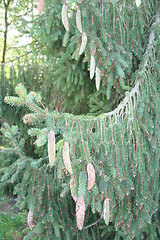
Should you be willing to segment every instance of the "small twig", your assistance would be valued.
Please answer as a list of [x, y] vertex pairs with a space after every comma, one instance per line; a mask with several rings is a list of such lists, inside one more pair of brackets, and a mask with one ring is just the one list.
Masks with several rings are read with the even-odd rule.
[[46, 108], [38, 96], [37, 97], [39, 101], [46, 113], [47, 113], [47, 109]]
[[102, 214], [101, 217], [95, 222], [83, 228], [86, 229], [95, 225], [102, 219]]

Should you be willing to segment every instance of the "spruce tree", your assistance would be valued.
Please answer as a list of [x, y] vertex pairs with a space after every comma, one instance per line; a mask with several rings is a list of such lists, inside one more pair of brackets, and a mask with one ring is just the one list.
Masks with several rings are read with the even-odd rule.
[[[40, 29], [38, 23], [33, 27], [38, 43], [46, 46], [42, 50], [42, 54], [46, 55], [47, 62], [52, 69], [55, 80], [54, 85], [62, 94], [67, 103], [65, 107], [69, 112], [62, 112], [46, 107], [40, 94], [34, 91], [28, 92], [23, 84], [16, 85], [16, 96], [5, 97], [6, 102], [13, 106], [26, 106], [29, 111], [23, 118], [24, 123], [28, 125], [28, 134], [35, 139], [35, 144], [47, 152], [45, 157], [34, 159], [24, 154], [22, 140], [16, 140], [17, 128], [6, 124], [2, 130], [10, 146], [7, 151], [15, 151], [19, 157], [15, 162], [8, 167], [3, 169], [2, 183], [15, 182], [15, 192], [22, 207], [28, 207], [28, 224], [31, 230], [23, 239], [75, 239], [79, 237], [83, 239], [139, 239], [143, 238], [158, 239], [158, 229], [157, 224], [159, 201], [159, 108], [160, 101], [159, 88], [159, 75], [160, 71], [159, 58], [160, 41], [159, 37], [160, 23], [159, 6], [158, 1], [140, 1], [138, 6], [137, 1], [118, 1], [114, 0], [102, 1], [67, 1], [63, 2], [46, 0], [47, 1], [39, 1], [39, 17]], [[84, 101], [85, 107], [82, 115], [74, 115], [79, 100], [78, 109]], [[67, 104], [71, 104], [72, 108], [67, 108]]]

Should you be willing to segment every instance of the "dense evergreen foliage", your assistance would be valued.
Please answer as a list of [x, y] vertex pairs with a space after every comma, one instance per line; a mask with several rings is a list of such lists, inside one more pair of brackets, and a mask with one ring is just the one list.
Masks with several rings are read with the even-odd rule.
[[[6, 147], [3, 151], [7, 164], [1, 170], [1, 189], [14, 183], [14, 194], [18, 196], [19, 207], [28, 209], [28, 224], [31, 229], [26, 229], [26, 235], [24, 239], [84, 239], [158, 239], [160, 232], [158, 226], [159, 210], [159, 113], [160, 97], [159, 93], [160, 53], [160, 41], [159, 37], [160, 23], [159, 6], [158, 1], [142, 1], [138, 7], [135, 1], [76, 1], [58, 1], [44, 0], [39, 2], [39, 15], [33, 19], [31, 33], [36, 43], [34, 50], [38, 45], [37, 61], [35, 60], [18, 66], [19, 79], [23, 79], [16, 87], [16, 96], [6, 96], [5, 101], [13, 107], [21, 106], [27, 108], [24, 113], [23, 122], [27, 125], [28, 133], [34, 140], [34, 144], [39, 148], [38, 157], [26, 151], [23, 137], [16, 126], [5, 123], [1, 131], [6, 139]], [[33, 78], [36, 84], [30, 83]], [[12, 79], [11, 73], [8, 79]]]

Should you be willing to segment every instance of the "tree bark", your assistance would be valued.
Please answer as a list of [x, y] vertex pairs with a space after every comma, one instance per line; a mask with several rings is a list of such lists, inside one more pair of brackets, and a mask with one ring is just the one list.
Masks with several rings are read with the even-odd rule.
[[6, 52], [7, 48], [7, 41], [8, 27], [9, 23], [8, 25], [8, 10], [11, 0], [8, 0], [6, 4], [4, 0], [5, 12], [5, 25], [4, 40], [3, 50], [2, 59], [2, 63], [5, 63]]
[[9, 0], [6, 2], [4, 1], [6, 0], [2, 1], [4, 2], [5, 12], [5, 24], [4, 41], [3, 48], [2, 59], [1, 76], [1, 105], [2, 117], [5, 117], [3, 116], [4, 114], [4, 107], [3, 107], [5, 87], [5, 82], [4, 78], [5, 64], [6, 55], [7, 47], [7, 36], [9, 23], [8, 22], [8, 10], [11, 0]]

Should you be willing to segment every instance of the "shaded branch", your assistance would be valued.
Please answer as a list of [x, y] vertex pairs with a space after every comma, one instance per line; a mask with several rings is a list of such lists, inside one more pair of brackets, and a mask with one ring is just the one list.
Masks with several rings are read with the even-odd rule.
[[18, 18], [28, 15], [29, 12], [30, 14], [33, 10], [32, 8], [31, 10], [24, 13], [25, 14], [16, 15], [14, 19], [13, 19], [7, 24], [9, 25], [13, 24], [11, 23], [17, 20], [17, 18]]
[[97, 221], [83, 228], [85, 229], [89, 228], [97, 224], [102, 218], [102, 215]]
[[22, 55], [11, 60], [6, 62], [7, 63], [4, 63], [0, 64], [0, 66], [3, 66], [5, 64], [11, 63], [21, 58], [30, 54], [31, 53], [33, 52], [31, 51], [29, 51], [29, 52]]

